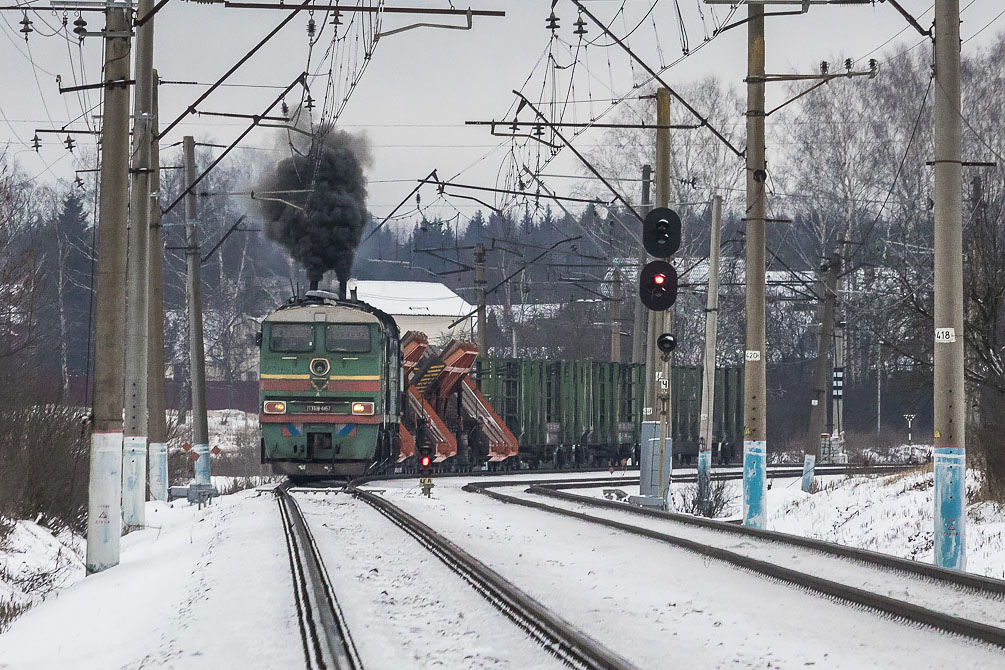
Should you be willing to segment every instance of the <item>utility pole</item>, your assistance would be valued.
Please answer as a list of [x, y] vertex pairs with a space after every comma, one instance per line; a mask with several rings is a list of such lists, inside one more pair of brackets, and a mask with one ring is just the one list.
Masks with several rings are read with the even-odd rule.
[[705, 315], [705, 341], [699, 434], [698, 473], [699, 496], [701, 500], [703, 513], [707, 510], [710, 488], [711, 447], [712, 442], [716, 359], [717, 325], [722, 199], [719, 195], [713, 195], [707, 297]]
[[[164, 289], [159, 164], [159, 143], [154, 139], [151, 144], [150, 162], [152, 170], [150, 174], [150, 232], [148, 239], [148, 392], [149, 482], [151, 495], [154, 500], [166, 501], [168, 484], [165, 380], [163, 295]], [[153, 138], [158, 136], [158, 71], [152, 70], [152, 122], [151, 131]]]
[[486, 252], [484, 244], [479, 242], [475, 246], [473, 257], [475, 266], [475, 279], [477, 310], [477, 333], [478, 355], [484, 361], [488, 354], [486, 304], [485, 285], [486, 287], [485, 268]]
[[828, 379], [831, 340], [834, 329], [835, 306], [838, 276], [841, 266], [841, 259], [839, 254], [835, 251], [820, 269], [827, 274], [821, 281], [822, 287], [821, 293], [818, 297], [818, 319], [820, 326], [818, 341], [818, 355], [816, 361], [814, 379], [811, 400], [810, 416], [806, 454], [815, 454], [815, 462], [823, 463], [824, 455], [821, 451], [821, 435], [824, 431], [827, 415]]
[[119, 561], [121, 526], [121, 483], [123, 426], [125, 303], [128, 185], [129, 91], [131, 34], [128, 11], [121, 6], [106, 8], [104, 104], [98, 226], [99, 242], [97, 281], [93, 403], [86, 559], [86, 572], [92, 574], [117, 565]]
[[830, 462], [842, 462], [844, 437], [843, 414], [844, 366], [845, 328], [845, 321], [839, 321], [835, 324], [834, 337], [834, 365], [832, 381], [833, 386], [832, 391], [833, 405], [832, 409], [834, 426], [830, 437]]
[[[136, 29], [135, 76], [132, 188], [130, 194], [127, 277], [125, 364], [125, 412], [122, 481], [123, 522], [127, 528], [142, 528], [145, 524], [146, 479], [147, 471], [147, 402], [148, 383], [147, 364], [148, 310], [147, 301], [149, 217], [150, 199], [151, 145], [155, 140], [151, 132], [153, 39], [154, 21], [150, 19]], [[146, 16], [153, 8], [154, 0], [138, 0], [137, 11], [139, 16]]]
[[765, 320], [765, 233], [766, 201], [765, 118], [765, 54], [764, 5], [752, 2], [748, 7], [747, 143], [746, 154], [746, 291], [745, 302], [746, 332], [744, 382], [744, 445], [743, 522], [745, 526], [764, 529], [766, 525], [766, 433]]
[[[634, 321], [632, 351], [632, 363], [638, 364], [646, 362], [645, 349], [645, 336], [646, 328], [645, 311], [640, 298], [636, 297], [634, 304]], [[650, 191], [652, 169], [650, 165], [642, 165], [642, 195], [640, 213], [644, 216], [649, 210], [651, 204]], [[638, 271], [641, 272], [647, 261], [647, 255], [643, 246], [639, 251], [638, 264]]]
[[935, 196], [934, 273], [934, 460], [935, 482], [934, 503], [935, 565], [961, 571], [966, 570], [965, 531], [966, 518], [965, 447], [966, 393], [964, 375], [964, 339], [961, 153], [960, 21], [959, 0], [935, 0]]
[[[659, 448], [658, 452], [659, 466], [659, 486], [658, 495], [662, 501], [668, 500], [669, 484], [672, 474], [672, 419], [673, 409], [671, 393], [670, 353], [661, 353], [662, 364], [658, 390], [653, 386], [654, 401], [658, 407], [660, 423], [658, 428]], [[656, 132], [656, 189], [655, 206], [664, 208], [668, 207], [670, 199], [670, 138], [669, 134], [670, 116], [670, 91], [661, 87], [657, 92], [657, 123], [659, 127]], [[653, 312], [647, 351], [651, 351], [655, 361], [657, 349], [657, 338], [663, 333], [670, 332], [672, 325], [672, 314], [668, 309], [661, 312]]]
[[[187, 294], [189, 325], [190, 369], [192, 404], [192, 436], [193, 452], [196, 457], [194, 468], [196, 485], [210, 485], [210, 460], [206, 400], [205, 367], [200, 270], [200, 257], [198, 233], [196, 226], [197, 213], [195, 193], [190, 190], [185, 199], [187, 275]], [[193, 136], [184, 136], [183, 141], [185, 184], [187, 189], [196, 179], [195, 145]]]
[[612, 323], [611, 328], [611, 361], [614, 363], [621, 363], [621, 313], [622, 287], [621, 274], [619, 270], [615, 267], [613, 278], [612, 291], [611, 314]]

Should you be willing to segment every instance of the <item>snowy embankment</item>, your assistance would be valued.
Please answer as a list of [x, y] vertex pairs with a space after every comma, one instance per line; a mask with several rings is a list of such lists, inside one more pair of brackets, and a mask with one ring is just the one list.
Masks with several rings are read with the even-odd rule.
[[[925, 562], [933, 561], [933, 473], [930, 468], [895, 475], [839, 477], [821, 480], [818, 492], [811, 494], [802, 493], [797, 482], [788, 486], [777, 482], [769, 494], [768, 527], [773, 530], [812, 537]], [[968, 524], [966, 530], [967, 571], [995, 578], [1005, 578], [1005, 509], [990, 501], [968, 504]], [[980, 487], [975, 471], [969, 471], [967, 480], [968, 496], [972, 499]]]
[[53, 592], [71, 585], [84, 577], [83, 550], [83, 539], [67, 531], [55, 534], [50, 530], [31, 521], [25, 520], [14, 522], [0, 517], [0, 633], [4, 628], [4, 621], [42, 601]]
[[288, 555], [274, 496], [256, 491], [245, 491], [221, 498], [200, 510], [183, 502], [146, 504], [147, 528], [122, 537], [121, 564], [58, 591], [23, 615], [0, 638], [0, 670], [71, 668], [75, 670], [103, 670], [126, 667], [279, 668], [302, 662], [303, 653], [294, 605]]

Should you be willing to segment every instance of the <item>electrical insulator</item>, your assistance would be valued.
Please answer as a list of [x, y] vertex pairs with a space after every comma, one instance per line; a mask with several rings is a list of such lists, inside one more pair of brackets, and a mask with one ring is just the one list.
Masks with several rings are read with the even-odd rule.
[[78, 188], [83, 189], [85, 185], [79, 174], [78, 173], [75, 177], [74, 183]]
[[314, 108], [314, 102], [312, 97], [311, 97], [309, 93], [306, 99], [305, 104], [306, 109], [311, 110]]
[[820, 71], [822, 75], [827, 75], [829, 71], [829, 65], [827, 61], [822, 61], [820, 64]]
[[516, 118], [515, 117], [510, 127], [511, 131], [515, 133], [519, 130], [519, 124]]
[[331, 25], [337, 26], [342, 24], [341, 15], [340, 11], [336, 10], [333, 17], [331, 21]]
[[550, 30], [554, 33], [558, 30], [559, 26], [559, 20], [556, 16], [552, 11], [546, 23], [546, 28]]
[[306, 31], [307, 29], [307, 34], [310, 39], [313, 39], [316, 33], [316, 24], [314, 19], [310, 18], [307, 24]]
[[41, 142], [36, 132], [32, 140], [32, 148], [38, 153], [41, 146]]
[[575, 23], [576, 29], [574, 32], [575, 35], [583, 36], [583, 35], [587, 34], [586, 23], [581, 14]]
[[27, 14], [25, 13], [22, 20], [19, 22], [23, 27], [18, 31], [24, 34], [25, 41], [27, 42], [29, 33], [34, 32], [32, 28], [31, 29], [32, 22], [27, 16]]
[[534, 126], [533, 133], [536, 136], [542, 136], [544, 133], [544, 127], [542, 124], [538, 124]]
[[869, 67], [870, 71], [869, 78], [875, 78], [878, 73], [878, 61], [872, 57], [869, 61]]
[[73, 33], [77, 35], [81, 41], [85, 37], [87, 22], [83, 17], [79, 16], [73, 21], [74, 25]]
[[67, 148], [71, 153], [75, 147], [75, 143], [72, 137], [68, 134], [64, 142]]
[[852, 59], [846, 57], [845, 62], [845, 66], [846, 70], [851, 70], [853, 65]]
[[287, 104], [284, 99], [281, 106], [281, 109], [283, 116], [288, 117], [289, 113], [289, 108]]

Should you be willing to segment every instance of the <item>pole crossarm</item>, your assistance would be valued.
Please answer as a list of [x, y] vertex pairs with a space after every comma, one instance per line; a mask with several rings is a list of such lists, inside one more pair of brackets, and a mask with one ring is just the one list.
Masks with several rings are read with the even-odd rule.
[[444, 193], [444, 188], [449, 187], [463, 189], [476, 190], [494, 193], [532, 197], [537, 198], [542, 197], [551, 200], [558, 200], [606, 206], [610, 206], [611, 202], [596, 199], [580, 198], [569, 196], [559, 196], [547, 192], [541, 193], [533, 193], [519, 190], [505, 189], [447, 182], [440, 181], [436, 179], [430, 179], [427, 177], [419, 182], [423, 184], [436, 184], [440, 193]]
[[407, 194], [382, 221], [361, 240], [360, 247], [368, 240], [395, 215], [400, 208], [426, 183], [426, 180], [437, 178], [435, 168], [423, 179], [418, 180], [419, 182], [408, 195]]
[[[561, 245], [581, 239], [581, 235], [557, 241], [547, 249], [543, 251], [537, 256], [507, 276], [490, 289], [485, 291], [485, 296], [492, 293], [516, 276], [523, 272], [529, 267], [552, 252]], [[462, 316], [461, 316], [449, 325], [448, 329], [452, 328], [478, 313], [478, 308]]]
[[676, 124], [662, 125], [641, 123], [637, 124], [625, 124], [603, 123], [583, 122], [579, 123], [565, 122], [519, 121], [515, 119], [511, 122], [494, 120], [488, 121], [465, 121], [465, 125], [482, 126], [490, 126], [494, 128], [499, 125], [507, 125], [514, 129], [520, 126], [526, 126], [556, 128], [588, 128], [611, 129], [646, 129], [650, 130], [667, 129], [698, 129], [703, 126], [699, 124]]
[[[259, 123], [258, 119], [255, 119], [204, 171], [161, 213], [167, 215], [178, 203], [182, 202], [187, 194], [238, 145]], [[302, 73], [273, 100], [258, 118], [264, 118], [274, 106], [280, 103], [284, 96], [298, 84], [306, 84], [307, 78], [307, 72]]]
[[722, 133], [712, 126], [708, 119], [702, 115], [671, 87], [663, 80], [661, 76], [638, 56], [617, 36], [602, 22], [586, 9], [581, 0], [572, 0], [579, 10], [589, 18], [634, 60], [647, 71], [647, 73], [663, 87], [667, 89], [674, 98], [678, 100], [691, 114], [701, 122], [700, 127], [706, 127], [738, 157], [743, 157], [744, 153], [735, 147]]
[[[553, 129], [554, 133], [606, 187], [610, 190], [621, 203], [641, 222], [643, 218], [638, 212], [613, 186], [608, 180], [595, 169], [592, 165], [557, 129]], [[515, 90], [512, 92], [522, 100], [521, 106], [526, 105], [541, 119], [546, 122], [549, 121], [540, 110], [537, 109], [523, 94]]]
[[[299, 5], [290, 5], [285, 7], [291, 11], [286, 17], [213, 84], [205, 91], [157, 136], [158, 141], [164, 137], [184, 119], [189, 115], [195, 113], [197, 106], [209, 96], [273, 37], [283, 28], [303, 9], [307, 8], [312, 0], [305, 0]], [[284, 93], [288, 92], [293, 86], [289, 86]], [[306, 84], [306, 76], [304, 80]]]
[[297, 10], [301, 9], [328, 11], [392, 14], [408, 14], [431, 15], [496, 17], [505, 17], [505, 11], [499, 10], [484, 10], [445, 8], [413, 7], [389, 7], [382, 4], [377, 6], [342, 5], [338, 4], [314, 4], [309, 0], [302, 8], [291, 4], [269, 3], [233, 2], [222, 0], [209, 0], [215, 4], [223, 4], [228, 8], [242, 9]]
[[232, 233], [238, 230], [238, 226], [243, 222], [247, 215], [248, 214], [242, 214], [237, 220], [226, 232], [208, 253], [200, 259], [200, 263], [205, 263], [213, 254], [228, 238]]
[[908, 11], [903, 8], [897, 0], [880, 0], [880, 2], [888, 2], [907, 20], [909, 24], [917, 30], [917, 32], [923, 36], [932, 37], [932, 29], [923, 29], [919, 23]]

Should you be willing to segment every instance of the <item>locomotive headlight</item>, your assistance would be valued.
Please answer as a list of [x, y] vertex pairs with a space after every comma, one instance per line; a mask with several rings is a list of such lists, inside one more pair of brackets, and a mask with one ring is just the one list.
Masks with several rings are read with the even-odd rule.
[[263, 410], [265, 414], [285, 414], [287, 408], [286, 403], [282, 401], [266, 401], [264, 404]]
[[374, 415], [374, 403], [370, 402], [353, 402], [351, 408], [352, 415]]
[[324, 358], [316, 358], [311, 360], [309, 368], [312, 374], [316, 376], [323, 376], [329, 373], [330, 368], [330, 364], [328, 360]]

